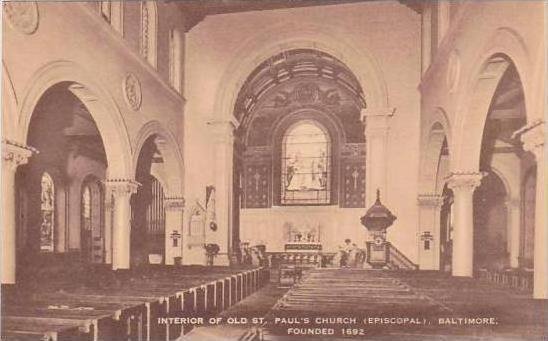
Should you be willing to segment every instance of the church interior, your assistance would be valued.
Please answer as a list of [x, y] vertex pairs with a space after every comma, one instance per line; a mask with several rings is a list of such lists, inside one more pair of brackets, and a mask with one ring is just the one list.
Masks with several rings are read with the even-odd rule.
[[[390, 336], [396, 339], [437, 340], [442, 336], [468, 339], [540, 339], [547, 337], [548, 264], [545, 183], [546, 3], [542, 1], [302, 0], [160, 0], [156, 1], [4, 1], [2, 8], [2, 225], [1, 230], [2, 340], [277, 340], [310, 339], [330, 323], [302, 326], [281, 325], [197, 326], [195, 322], [161, 323], [162, 318], [182, 318], [247, 316], [276, 319], [315, 316], [421, 317], [442, 325], [363, 324], [367, 337]], [[334, 323], [342, 338], [365, 338], [355, 324], [351, 335]], [[455, 317], [477, 321], [463, 326], [440, 322]]]

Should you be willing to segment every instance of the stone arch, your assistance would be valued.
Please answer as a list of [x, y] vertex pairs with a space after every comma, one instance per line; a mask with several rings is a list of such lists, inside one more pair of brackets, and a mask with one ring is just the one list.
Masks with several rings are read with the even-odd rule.
[[108, 178], [129, 179], [131, 175], [131, 147], [125, 123], [121, 113], [115, 101], [104, 87], [97, 83], [87, 71], [76, 63], [69, 61], [55, 61], [47, 64], [35, 72], [34, 77], [29, 81], [22, 100], [18, 120], [18, 136], [21, 141], [26, 141], [29, 131], [30, 124], [35, 107], [42, 96], [48, 89], [57, 84], [65, 82], [69, 84], [69, 90], [87, 107], [99, 130], [106, 154], [108, 166]]
[[502, 170], [495, 166], [492, 166], [491, 169], [492, 173], [494, 173], [501, 181], [504, 186], [505, 193], [507, 198], [512, 198], [513, 192], [512, 187], [507, 177]]
[[515, 31], [509, 28], [504, 27], [496, 30], [487, 40], [475, 59], [475, 66], [461, 85], [457, 102], [462, 104], [457, 108], [453, 135], [455, 139], [452, 144], [455, 148], [452, 157], [452, 163], [453, 171], [477, 171], [479, 166], [482, 138], [489, 107], [500, 80], [510, 65], [514, 65], [519, 76], [525, 97], [525, 115], [528, 123], [534, 120], [529, 109], [533, 100], [530, 91], [530, 69], [531, 61], [527, 48], [522, 39]]
[[314, 49], [326, 53], [335, 57], [345, 64], [357, 78], [364, 92], [368, 108], [373, 109], [383, 109], [389, 107], [389, 102], [386, 85], [383, 74], [375, 58], [367, 51], [357, 50], [346, 42], [345, 38], [332, 32], [327, 33], [320, 27], [312, 24], [302, 29], [297, 32], [287, 25], [280, 24], [272, 27], [246, 41], [230, 63], [221, 79], [220, 85], [217, 91], [215, 107], [215, 112], [220, 114], [223, 119], [231, 119], [238, 95], [247, 78], [259, 65], [270, 57], [281, 52], [294, 49]]
[[420, 171], [420, 180], [421, 192], [435, 194], [433, 193], [441, 194], [442, 188], [438, 188], [439, 179], [440, 175], [439, 172], [440, 154], [442, 150], [444, 142], [447, 143], [448, 149], [451, 150], [450, 124], [445, 112], [442, 108], [437, 108], [432, 116], [431, 123], [427, 126], [429, 130], [425, 130], [422, 145], [422, 157]]
[[163, 128], [160, 122], [156, 121], [148, 121], [140, 130], [135, 140], [134, 151], [132, 163], [132, 174], [136, 175], [138, 161], [141, 150], [148, 139], [152, 136], [158, 136], [157, 146], [161, 153], [167, 166], [165, 177], [161, 176], [158, 180], [162, 183], [166, 191], [166, 195], [170, 197], [182, 197], [183, 189], [183, 159], [175, 138], [171, 132]]
[[16, 135], [17, 119], [17, 110], [18, 101], [16, 96], [11, 78], [8, 70], [3, 60], [2, 63], [2, 124], [3, 128], [2, 130], [2, 134], [4, 138], [10, 140], [14, 140], [18, 137]]

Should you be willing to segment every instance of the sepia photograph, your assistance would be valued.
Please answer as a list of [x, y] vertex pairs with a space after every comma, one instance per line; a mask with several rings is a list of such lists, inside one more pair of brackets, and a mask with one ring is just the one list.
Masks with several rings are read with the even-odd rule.
[[443, 340], [472, 341], [548, 340], [548, 223], [545, 138], [548, 1], [541, 0], [78, 0], [1, 1], [1, 146], [2, 152], [0, 237], [1, 309], [1, 341], [432, 341]]

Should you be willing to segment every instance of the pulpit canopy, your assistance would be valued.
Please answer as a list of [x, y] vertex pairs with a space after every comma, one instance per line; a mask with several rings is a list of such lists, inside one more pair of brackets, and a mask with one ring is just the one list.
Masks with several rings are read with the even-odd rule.
[[380, 231], [386, 229], [393, 224], [397, 217], [393, 215], [391, 211], [382, 204], [380, 200], [380, 192], [377, 188], [377, 197], [375, 202], [367, 211], [365, 215], [361, 218], [361, 222], [368, 230], [373, 231]]

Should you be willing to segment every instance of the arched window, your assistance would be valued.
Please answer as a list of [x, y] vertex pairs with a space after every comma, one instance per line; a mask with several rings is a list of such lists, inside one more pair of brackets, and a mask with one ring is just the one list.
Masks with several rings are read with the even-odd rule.
[[157, 9], [155, 1], [145, 1], [141, 3], [141, 54], [153, 67], [157, 67]]
[[54, 252], [54, 236], [55, 222], [54, 218], [55, 202], [55, 192], [53, 179], [51, 177], [47, 172], [44, 172], [41, 179], [41, 216], [42, 220], [40, 228], [40, 250], [46, 252]]
[[88, 185], [85, 185], [82, 194], [82, 228], [87, 231], [91, 231], [91, 191]]
[[281, 204], [291, 205], [310, 204], [331, 204], [331, 143], [330, 138], [326, 130], [316, 122], [311, 120], [304, 120], [295, 124], [288, 129], [283, 137], [282, 144], [281, 175]]
[[171, 29], [169, 32], [169, 76], [170, 84], [181, 94], [182, 76], [182, 47], [181, 35], [177, 29]]

